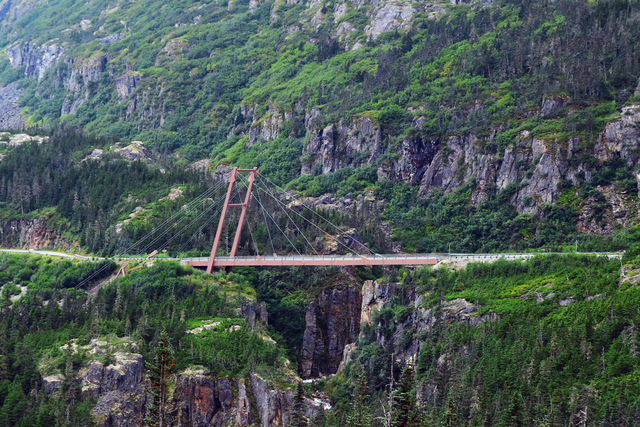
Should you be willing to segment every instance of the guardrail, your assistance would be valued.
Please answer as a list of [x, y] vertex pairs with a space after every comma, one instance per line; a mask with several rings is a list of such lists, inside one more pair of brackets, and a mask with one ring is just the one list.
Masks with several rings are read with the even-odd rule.
[[[390, 254], [354, 255], [303, 255], [281, 256], [264, 256], [216, 257], [216, 264], [220, 262], [243, 261], [258, 261], [277, 262], [286, 260], [295, 261], [340, 261], [344, 262], [366, 260], [402, 260], [404, 265], [409, 260], [437, 259], [441, 260], [453, 259], [462, 260], [511, 259], [531, 258], [542, 255], [578, 255], [605, 256], [611, 258], [622, 258], [624, 252], [527, 252], [523, 253], [433, 253], [411, 254]], [[44, 251], [16, 249], [0, 249], [0, 252], [32, 254], [87, 260], [104, 260], [110, 258], [100, 257], [94, 257], [51, 251]], [[188, 262], [200, 262], [207, 261], [209, 257], [189, 257], [187, 258], [155, 258], [161, 260]], [[142, 261], [153, 260], [146, 257], [115, 257], [110, 259], [117, 261]]]

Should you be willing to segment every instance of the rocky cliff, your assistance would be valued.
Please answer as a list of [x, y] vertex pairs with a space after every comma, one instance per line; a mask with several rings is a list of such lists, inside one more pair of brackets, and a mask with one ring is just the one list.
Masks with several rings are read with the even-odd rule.
[[[379, 346], [391, 350], [399, 361], [417, 357], [420, 352], [424, 334], [428, 334], [438, 322], [465, 322], [478, 327], [482, 322], [499, 320], [493, 312], [479, 316], [475, 313], [483, 307], [462, 299], [457, 299], [447, 302], [443, 301], [439, 306], [427, 307], [423, 303], [425, 297], [417, 293], [413, 286], [404, 287], [397, 283], [381, 283], [368, 279], [362, 286], [336, 286], [325, 289], [310, 303], [305, 319], [306, 326], [301, 354], [302, 360], [302, 375], [306, 378], [324, 377], [336, 373], [352, 360], [352, 352], [357, 349], [357, 341], [375, 326], [375, 336], [367, 338]], [[389, 319], [387, 315], [380, 316], [376, 313], [392, 309], [399, 304], [405, 307], [404, 315], [397, 319]]]
[[42, 218], [38, 218], [33, 220], [11, 220], [1, 222], [0, 237], [0, 246], [6, 247], [28, 249], [59, 249], [68, 252], [78, 249], [77, 242], [69, 242], [65, 240], [59, 230], [48, 227], [46, 221]]
[[7, 56], [12, 67], [17, 68], [24, 67], [24, 75], [28, 78], [35, 78], [39, 80], [43, 78], [46, 71], [54, 65], [64, 54], [64, 48], [52, 41], [52, 42], [41, 45], [37, 45], [30, 43], [16, 43], [4, 49]]
[[346, 283], [324, 288], [309, 305], [305, 318], [305, 329], [301, 353], [303, 378], [316, 378], [325, 376], [336, 372], [342, 359], [343, 351], [346, 345], [355, 341], [359, 333], [361, 297], [358, 284]]
[[[385, 284], [374, 281], [365, 281], [362, 290], [361, 323], [363, 332], [376, 325], [376, 335], [373, 339], [378, 345], [392, 349], [398, 360], [414, 359], [420, 353], [424, 340], [420, 337], [430, 332], [438, 322], [464, 322], [476, 327], [484, 322], [498, 320], [497, 316], [492, 313], [477, 315], [477, 311], [483, 307], [461, 298], [450, 301], [441, 301], [440, 305], [432, 306], [423, 304], [426, 297], [417, 293], [415, 288], [410, 286], [404, 287], [397, 283], [389, 283]], [[376, 312], [392, 308], [398, 304], [408, 308], [404, 315], [390, 321], [387, 316], [376, 316]]]
[[[477, 183], [471, 199], [476, 204], [482, 202], [491, 192], [517, 188], [510, 200], [520, 214], [540, 214], [542, 205], [556, 203], [562, 190], [561, 183], [568, 182], [576, 187], [591, 180], [594, 165], [591, 160], [595, 157], [602, 162], [618, 157], [623, 159], [633, 171], [638, 162], [640, 106], [636, 105], [621, 108], [621, 119], [608, 123], [593, 145], [584, 137], [563, 138], [554, 134], [533, 134], [526, 129], [514, 136], [511, 143], [502, 149], [497, 147], [497, 136], [501, 131], [501, 127], [492, 128], [488, 136], [479, 137], [473, 134], [452, 135], [436, 139], [426, 139], [421, 136], [420, 129], [425, 120], [418, 109], [413, 109], [415, 131], [394, 145], [384, 135], [384, 129], [374, 118], [364, 115], [345, 121], [327, 124], [321, 109], [312, 109], [304, 113], [280, 111], [271, 104], [263, 117], [256, 114], [258, 107], [243, 106], [240, 110], [239, 123], [230, 134], [248, 135], [248, 145], [266, 142], [278, 138], [287, 123], [301, 123], [304, 127], [306, 143], [303, 149], [301, 175], [327, 174], [346, 167], [376, 166], [378, 178], [405, 182], [419, 187], [422, 196], [438, 188], [450, 193], [472, 179]], [[628, 226], [639, 206], [627, 196], [606, 188], [600, 190], [605, 196], [608, 213], [606, 221], [594, 222], [589, 218], [588, 206], [581, 213], [580, 229], [608, 235], [618, 226]], [[527, 113], [532, 117], [544, 119], [554, 118], [558, 109], [564, 106], [565, 100], [558, 97], [545, 97], [539, 109]], [[634, 177], [640, 189], [640, 178]], [[624, 209], [632, 213], [625, 216]]]
[[20, 115], [20, 109], [18, 104], [18, 100], [23, 91], [19, 89], [17, 83], [13, 83], [0, 88], [0, 128], [5, 129], [17, 129], [22, 128], [25, 122]]
[[[603, 162], [617, 157], [623, 159], [633, 171], [638, 162], [640, 106], [622, 107], [620, 120], [610, 122], [598, 137], [595, 145], [577, 137], [562, 140], [553, 135], [535, 136], [524, 130], [502, 151], [495, 149], [497, 128], [488, 137], [480, 138], [472, 134], [450, 136], [435, 140], [426, 140], [417, 135], [405, 138], [397, 148], [382, 142], [381, 127], [368, 118], [358, 118], [347, 124], [341, 123], [321, 128], [307, 127], [308, 137], [301, 174], [328, 173], [343, 167], [357, 167], [376, 164], [379, 179], [387, 178], [419, 186], [422, 196], [438, 188], [449, 193], [472, 179], [477, 183], [471, 200], [476, 204], [485, 199], [490, 191], [517, 187], [510, 201], [520, 213], [539, 213], [543, 203], [556, 203], [562, 190], [560, 183], [565, 182], [578, 186], [591, 179], [594, 165], [590, 161], [595, 157]], [[613, 214], [600, 226], [580, 221], [581, 229], [606, 234], [611, 233], [617, 224], [624, 227], [629, 224], [634, 215], [624, 215], [624, 210], [637, 211], [638, 205], [625, 194], [604, 189], [605, 203]], [[545, 102], [537, 113], [542, 117], [553, 114], [554, 109]], [[414, 123], [418, 128], [421, 122], [419, 117]], [[638, 184], [640, 189], [640, 177], [634, 176]], [[583, 217], [589, 217], [584, 211]]]
[[[179, 425], [196, 427], [227, 426], [231, 425], [241, 427], [252, 425], [267, 427], [287, 425], [295, 394], [293, 389], [282, 390], [255, 372], [241, 378], [215, 377], [206, 368], [195, 366], [176, 374], [171, 380], [170, 397], [167, 405], [172, 418], [179, 421]], [[102, 361], [111, 348], [106, 341], [92, 340], [88, 346], [79, 346], [72, 344], [73, 350], [87, 353], [94, 356], [76, 375], [76, 382], [81, 394], [81, 399], [97, 401], [91, 412], [96, 425], [104, 426], [131, 427], [143, 425], [151, 399], [151, 387], [143, 356], [134, 352], [138, 349], [135, 343], [123, 338], [127, 348], [111, 353], [110, 362], [106, 364]], [[62, 373], [42, 375], [42, 389], [46, 394], [59, 393], [66, 378]], [[322, 404], [306, 398], [305, 415], [308, 419], [315, 417], [324, 409]]]

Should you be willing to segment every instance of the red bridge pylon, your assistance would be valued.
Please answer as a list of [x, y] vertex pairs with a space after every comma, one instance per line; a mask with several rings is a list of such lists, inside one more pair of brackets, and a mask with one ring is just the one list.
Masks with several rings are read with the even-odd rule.
[[[229, 184], [217, 230], [209, 260], [207, 266], [206, 273], [212, 273], [215, 261], [216, 254], [218, 249], [225, 219], [228, 208], [233, 207], [241, 207], [242, 209], [235, 236], [230, 254], [230, 257], [235, 257], [241, 234], [241, 230], [245, 219], [253, 185], [258, 173], [257, 168], [249, 169], [239, 169], [235, 166], [232, 170], [228, 180]], [[238, 173], [250, 173], [247, 190], [243, 203], [239, 204], [230, 204], [229, 202], [236, 180]]]

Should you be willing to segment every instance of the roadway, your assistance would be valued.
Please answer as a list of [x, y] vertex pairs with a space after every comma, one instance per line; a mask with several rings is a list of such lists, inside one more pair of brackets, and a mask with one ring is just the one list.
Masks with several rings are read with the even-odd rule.
[[[369, 255], [364, 256], [352, 255], [317, 255], [242, 257], [216, 257], [214, 267], [253, 266], [324, 266], [328, 265], [343, 266], [393, 265], [434, 265], [440, 262], [451, 260], [473, 262], [479, 262], [494, 261], [498, 259], [512, 260], [517, 259], [528, 259], [536, 256], [553, 254], [564, 255], [576, 254], [576, 252], [564, 253], [537, 252], [533, 253], [505, 253], [483, 254], [451, 253], [405, 254]], [[97, 261], [109, 259], [116, 261], [137, 261], [150, 260], [145, 257], [120, 257], [110, 258], [85, 256], [52, 251], [27, 250], [15, 249], [0, 249], [0, 252], [49, 256], [86, 261]], [[172, 260], [198, 268], [206, 267], [208, 263], [208, 257], [197, 257], [193, 258], [156, 258], [152, 260]], [[623, 257], [623, 252], [578, 252], [577, 255], [604, 256], [611, 258], [619, 258]]]
[[[213, 267], [254, 266], [361, 266], [386, 265], [435, 265], [442, 261], [459, 260], [470, 262], [479, 262], [494, 261], [498, 259], [512, 260], [517, 259], [528, 259], [536, 256], [553, 254], [546, 252], [537, 253], [516, 253], [482, 254], [442, 253], [416, 254], [393, 254], [360, 256], [354, 255], [287, 256], [277, 257], [216, 257]], [[206, 256], [202, 258], [185, 258], [178, 260], [182, 263], [190, 265], [196, 268], [203, 268], [207, 266], [209, 260]], [[609, 258], [621, 258], [624, 252], [603, 252], [601, 253], [578, 253], [578, 255], [605, 256]], [[552, 253], [562, 255], [576, 254], [575, 253]]]

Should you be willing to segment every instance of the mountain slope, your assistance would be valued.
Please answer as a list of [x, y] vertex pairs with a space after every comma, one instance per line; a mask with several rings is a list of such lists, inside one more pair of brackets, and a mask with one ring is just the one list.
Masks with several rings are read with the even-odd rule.
[[[160, 153], [178, 152], [177, 165], [208, 157], [213, 163], [260, 167], [262, 172], [283, 185], [304, 174], [294, 188], [316, 195], [327, 188], [314, 175], [330, 176], [343, 168], [371, 167], [375, 173], [345, 191], [352, 192], [386, 179], [419, 187], [419, 195], [460, 192], [469, 181], [475, 183], [467, 202], [475, 209], [494, 200], [507, 200], [516, 209], [501, 221], [524, 221], [538, 236], [540, 229], [531, 223], [552, 216], [549, 205], [559, 203], [570, 225], [568, 233], [583, 232], [609, 235], [631, 223], [636, 202], [635, 150], [638, 95], [633, 95], [640, 75], [637, 44], [639, 9], [636, 1], [474, 2], [470, 4], [389, 2], [158, 2], [55, 1], [42, 4], [7, 0], [2, 3], [0, 82], [12, 84], [27, 125], [65, 123], [113, 139], [140, 139]], [[407, 245], [424, 250], [443, 250], [410, 238]], [[544, 238], [531, 246], [553, 243]], [[616, 172], [602, 176], [602, 168]], [[6, 110], [15, 119], [15, 107]]]

